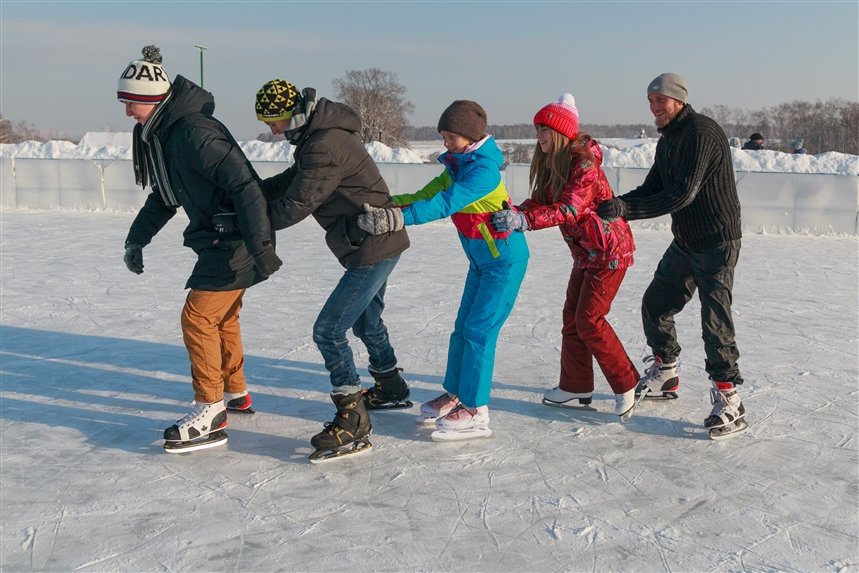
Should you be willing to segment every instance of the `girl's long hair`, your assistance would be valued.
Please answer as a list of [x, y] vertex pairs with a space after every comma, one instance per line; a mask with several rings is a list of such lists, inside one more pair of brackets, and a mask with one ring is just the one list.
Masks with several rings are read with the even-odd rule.
[[552, 140], [552, 147], [549, 153], [544, 153], [538, 142], [531, 163], [529, 178], [529, 184], [531, 191], [531, 199], [540, 204], [547, 204], [559, 201], [565, 186], [573, 170], [582, 163], [595, 160], [590, 150], [591, 135], [579, 133], [575, 139], [571, 139], [553, 129], [549, 129]]

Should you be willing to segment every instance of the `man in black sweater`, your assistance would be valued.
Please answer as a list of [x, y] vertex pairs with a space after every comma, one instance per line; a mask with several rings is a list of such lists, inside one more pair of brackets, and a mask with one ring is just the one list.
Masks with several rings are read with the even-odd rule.
[[685, 80], [676, 74], [666, 73], [655, 78], [647, 87], [649, 106], [662, 137], [657, 144], [654, 164], [642, 185], [626, 194], [602, 203], [596, 212], [603, 218], [649, 219], [670, 213], [674, 239], [664, 254], [643, 297], [642, 314], [645, 336], [653, 354], [648, 360], [653, 362], [640, 381], [636, 392], [640, 398], [676, 398], [679, 385], [677, 366], [681, 348], [677, 340], [674, 318], [698, 290], [701, 303], [702, 328], [706, 355], [705, 367], [713, 385], [711, 396], [714, 406], [704, 424], [714, 439], [744, 431], [747, 427], [744, 408], [736, 388], [743, 382], [737, 363], [739, 354], [734, 338], [735, 333], [731, 310], [733, 279], [741, 242], [741, 217], [730, 148], [725, 133], [714, 120], [696, 112], [686, 102], [688, 91]]

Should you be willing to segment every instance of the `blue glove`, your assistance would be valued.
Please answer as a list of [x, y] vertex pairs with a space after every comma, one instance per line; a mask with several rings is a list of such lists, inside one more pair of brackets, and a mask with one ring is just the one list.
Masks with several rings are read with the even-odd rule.
[[491, 215], [491, 224], [497, 232], [520, 231], [520, 232], [530, 229], [527, 220], [524, 214], [517, 210], [511, 210], [505, 201], [505, 209], [501, 211], [496, 212]]

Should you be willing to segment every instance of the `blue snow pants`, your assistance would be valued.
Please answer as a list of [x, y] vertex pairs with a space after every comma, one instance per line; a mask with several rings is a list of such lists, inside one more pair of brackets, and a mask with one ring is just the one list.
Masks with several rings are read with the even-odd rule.
[[501, 256], [493, 261], [476, 264], [471, 260], [453, 333], [450, 337], [446, 370], [443, 386], [446, 391], [459, 397], [460, 402], [469, 407], [485, 406], [489, 403], [497, 340], [502, 327], [511, 312], [526, 271], [529, 253], [523, 233], [515, 231], [506, 241]]

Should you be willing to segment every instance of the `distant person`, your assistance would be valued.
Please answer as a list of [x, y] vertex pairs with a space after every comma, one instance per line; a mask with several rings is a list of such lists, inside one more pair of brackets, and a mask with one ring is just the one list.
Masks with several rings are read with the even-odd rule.
[[737, 363], [739, 355], [731, 310], [734, 273], [741, 246], [741, 218], [731, 154], [725, 133], [714, 120], [696, 112], [686, 101], [688, 93], [686, 81], [677, 74], [667, 73], [656, 77], [647, 87], [649, 105], [661, 136], [657, 144], [654, 163], [641, 186], [626, 194], [602, 203], [596, 210], [606, 220], [624, 216], [629, 220], [648, 219], [671, 213], [674, 239], [664, 254], [643, 297], [642, 314], [645, 336], [653, 354], [648, 360], [653, 362], [639, 383], [637, 391], [641, 398], [676, 399], [679, 386], [678, 359], [681, 350], [675, 328], [674, 315], [681, 311], [698, 289], [705, 353], [705, 369], [712, 383], [711, 396], [714, 406], [704, 423], [714, 440], [744, 431], [748, 428], [738, 388], [743, 382]]
[[795, 140], [791, 144], [793, 154], [807, 154], [808, 152], [806, 148], [804, 147], [804, 143], [803, 139], [799, 138]]
[[143, 273], [142, 250], [182, 207], [190, 220], [184, 231], [184, 244], [195, 252], [198, 259], [185, 287], [190, 289], [181, 316], [183, 339], [190, 358], [195, 405], [191, 412], [164, 431], [165, 449], [171, 452], [186, 452], [226, 444], [227, 410], [252, 411], [243, 368], [244, 357], [239, 318], [244, 290], [266, 279], [282, 266], [274, 248], [274, 237], [266, 211], [266, 203], [256, 173], [227, 128], [212, 116], [215, 104], [212, 95], [180, 75], [170, 84], [158, 47], [145, 46], [142, 60], [131, 61], [118, 80], [117, 98], [125, 105], [126, 115], [137, 120], [133, 134], [133, 165], [137, 184], [152, 189], [131, 226], [125, 242], [125, 265], [135, 274]]
[[745, 150], [760, 150], [764, 149], [764, 140], [763, 136], [759, 133], [756, 132], [751, 134], [748, 141], [743, 144], [742, 149]]
[[[315, 88], [306, 88], [300, 91], [292, 84], [279, 78], [265, 83], [256, 95], [255, 109], [258, 119], [266, 124], [274, 135], [283, 134], [295, 148], [293, 164], [282, 173], [263, 180], [262, 187], [267, 198], [273, 227], [278, 230], [293, 226], [311, 215], [325, 231], [326, 243], [345, 270], [320, 311], [313, 328], [313, 339], [322, 355], [331, 383], [330, 396], [336, 408], [335, 418], [310, 440], [316, 450], [309, 459], [316, 461], [367, 450], [372, 423], [366, 410], [410, 407], [408, 386], [402, 377], [382, 314], [387, 281], [410, 240], [403, 229], [373, 237], [357, 226], [356, 219], [365, 203], [380, 208], [393, 206], [387, 185], [360, 138], [361, 119], [357, 112], [345, 104], [317, 97]], [[368, 369], [375, 382], [375, 386], [364, 393], [347, 336], [349, 329], [366, 345], [369, 363]]]
[[573, 261], [562, 314], [562, 331], [559, 385], [544, 392], [543, 403], [563, 407], [589, 407], [595, 386], [593, 362], [595, 358], [615, 396], [615, 413], [626, 421], [633, 411], [639, 374], [606, 317], [629, 266], [633, 263], [634, 241], [628, 223], [620, 217], [606, 223], [595, 213], [596, 205], [615, 196], [601, 167], [602, 153], [598, 143], [588, 135], [579, 131], [579, 117], [573, 96], [566, 92], [557, 100], [541, 108], [533, 118], [537, 139], [529, 177], [531, 196], [516, 209], [497, 212], [492, 215], [492, 224], [498, 232], [534, 230], [557, 227], [571, 252]]
[[638, 136], [639, 139], [649, 139], [649, 137], [645, 129], [643, 128], [642, 128]]
[[500, 172], [503, 156], [493, 137], [486, 133], [487, 119], [484, 109], [476, 102], [457, 99], [442, 113], [437, 126], [447, 150], [437, 159], [444, 167], [444, 171], [416, 193], [394, 195], [394, 203], [403, 209], [371, 209], [359, 218], [359, 226], [374, 234], [451, 217], [468, 262], [468, 271], [453, 331], [450, 337], [443, 385], [445, 392], [421, 406], [420, 423], [435, 423], [434, 440], [458, 440], [489, 436], [489, 403], [497, 340], [500, 330], [511, 312], [527, 267], [529, 252], [523, 233], [498, 232], [490, 226], [490, 216], [511, 202]]

